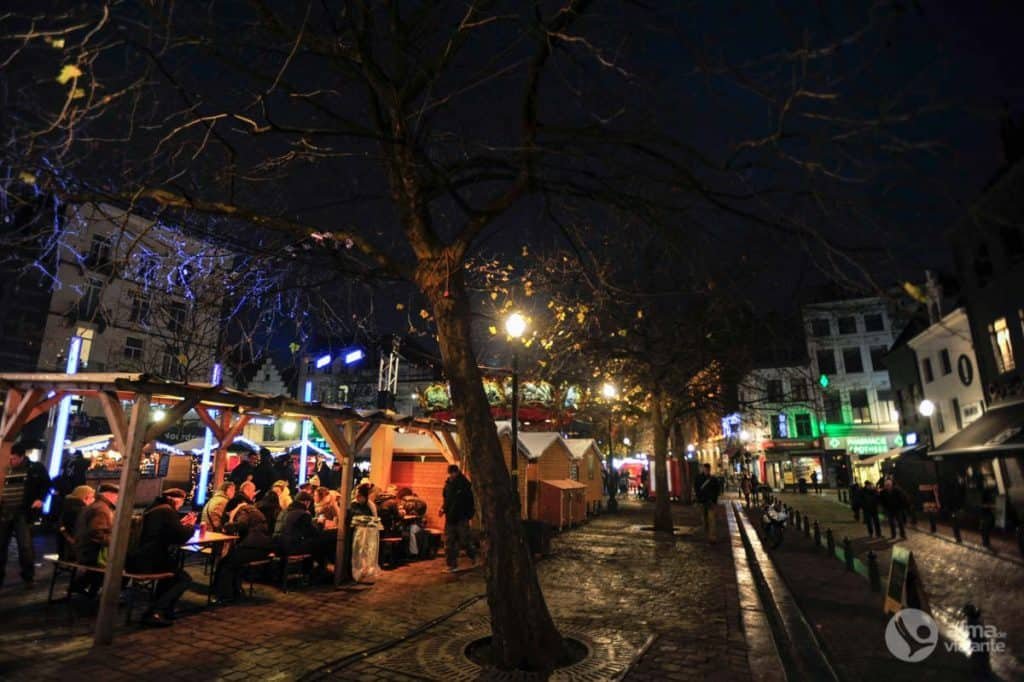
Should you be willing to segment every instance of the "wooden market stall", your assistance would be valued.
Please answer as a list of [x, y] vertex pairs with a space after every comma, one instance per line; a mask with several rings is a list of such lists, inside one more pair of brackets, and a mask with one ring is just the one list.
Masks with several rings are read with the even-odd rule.
[[574, 480], [566, 479], [559, 480], [543, 479], [539, 483], [538, 508], [537, 519], [547, 523], [558, 530], [579, 524], [586, 520], [586, 485]]
[[427, 506], [425, 521], [428, 528], [444, 528], [444, 518], [438, 515], [443, 503], [443, 491], [447, 476], [447, 468], [453, 461], [449, 459], [438, 441], [425, 434], [400, 430], [393, 431], [389, 444], [384, 442], [390, 438], [386, 431], [379, 431], [359, 455], [373, 457], [373, 447], [377, 445], [379, 461], [386, 446], [392, 454], [389, 470], [385, 472], [371, 464], [369, 473], [371, 481], [382, 491], [392, 484], [399, 489], [409, 487]]
[[[97, 373], [0, 373], [0, 388], [6, 392], [0, 429], [0, 490], [4, 484], [12, 447], [26, 424], [49, 411], [66, 396], [89, 396], [99, 400], [109, 423], [114, 446], [124, 459], [119, 474], [120, 497], [117, 505], [94, 635], [96, 644], [109, 644], [113, 639], [113, 628], [128, 548], [133, 509], [137, 498], [144, 449], [193, 410], [216, 437], [218, 444], [214, 459], [214, 487], [223, 481], [228, 449], [251, 418], [272, 416], [311, 420], [335, 453], [343, 458], [343, 470], [350, 471], [356, 453], [376, 432], [393, 433], [397, 428], [425, 433], [440, 442], [454, 462], [458, 452], [452, 434], [454, 426], [434, 420], [405, 417], [382, 411], [360, 412], [350, 408], [301, 402], [284, 396], [271, 396], [234, 390], [221, 385], [174, 383], [143, 374]], [[347, 535], [343, 524], [338, 530], [338, 556], [343, 556]], [[150, 408], [155, 404], [164, 406], [164, 418], [153, 423]], [[348, 500], [351, 478], [342, 476], [341, 499]], [[338, 561], [335, 572], [336, 584], [345, 576], [344, 562]], [[127, 415], [121, 404], [132, 403]]]
[[602, 467], [603, 457], [594, 439], [565, 439], [566, 444], [576, 460], [576, 476], [570, 476], [574, 480], [580, 481], [586, 485], [586, 505], [587, 513], [592, 514], [600, 510], [604, 502], [605, 494], [603, 471]]
[[[159, 441], [155, 441], [145, 446], [140, 465], [140, 472], [136, 495], [136, 505], [148, 505], [167, 487], [182, 487], [187, 489], [191, 471], [191, 457], [175, 446]], [[86, 483], [96, 489], [101, 483], [119, 480], [121, 467], [123, 463], [123, 454], [115, 449], [113, 434], [103, 434], [72, 441], [65, 450], [81, 452], [89, 465], [86, 474]]]

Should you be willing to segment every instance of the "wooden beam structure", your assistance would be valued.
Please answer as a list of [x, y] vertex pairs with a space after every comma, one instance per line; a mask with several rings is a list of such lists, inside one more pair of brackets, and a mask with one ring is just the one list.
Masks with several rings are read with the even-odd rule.
[[425, 432], [435, 444], [449, 464], [458, 464], [457, 458], [454, 452], [450, 448], [448, 443], [443, 439], [433, 430], [429, 430]]
[[0, 421], [0, 492], [3, 488], [10, 459], [11, 449], [17, 436], [22, 428], [27, 423], [33, 409], [44, 395], [44, 390], [33, 388], [26, 391], [9, 390], [5, 403], [2, 421]]
[[127, 447], [123, 453], [122, 465], [119, 483], [120, 487], [119, 498], [115, 509], [113, 530], [108, 551], [108, 556], [95, 629], [94, 642], [99, 645], [112, 643], [113, 637], [113, 626], [121, 590], [121, 583], [130, 539], [132, 518], [136, 489], [140, 475], [140, 466], [149, 414], [150, 396], [146, 394], [138, 394], [132, 408], [128, 429]]
[[178, 422], [190, 411], [195, 408], [198, 402], [198, 398], [193, 396], [185, 399], [175, 405], [165, 416], [162, 420], [149, 426], [146, 433], [145, 440], [148, 443], [156, 440], [166, 432], [170, 427]]
[[118, 397], [115, 392], [105, 391], [96, 395], [107, 419], [110, 430], [112, 434], [116, 450], [122, 454], [126, 452], [128, 425]]
[[352, 481], [352, 469], [355, 453], [349, 441], [335, 423], [319, 417], [314, 417], [313, 421], [318, 430], [338, 456], [341, 461], [341, 477], [338, 502], [339, 510], [338, 527], [335, 552], [336, 558], [335, 562], [334, 581], [336, 586], [351, 579], [351, 566], [345, 561], [346, 555], [348, 530], [346, 520]]

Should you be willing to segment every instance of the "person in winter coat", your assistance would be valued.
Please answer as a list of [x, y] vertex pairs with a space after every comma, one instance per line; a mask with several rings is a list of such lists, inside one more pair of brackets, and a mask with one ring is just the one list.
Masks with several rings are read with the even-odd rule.
[[78, 519], [75, 532], [75, 556], [78, 563], [94, 566], [100, 565], [100, 554], [108, 547], [113, 526], [114, 511], [119, 497], [119, 487], [114, 484], [104, 483], [99, 486], [94, 502], [85, 509]]
[[[239, 536], [239, 540], [235, 543], [229, 552], [218, 564], [214, 585], [218, 603], [232, 602], [241, 595], [241, 572], [244, 565], [250, 562], [265, 559], [273, 549], [267, 519], [258, 507], [248, 503], [237, 508], [231, 525], [233, 532]], [[265, 500], [272, 494], [276, 501], [276, 494], [269, 493]]]
[[231, 472], [229, 476], [230, 480], [236, 483], [238, 487], [247, 481], [251, 481], [254, 477], [259, 463], [259, 457], [258, 453], [250, 452], [245, 459], [240, 462]]
[[275, 545], [278, 551], [284, 556], [295, 554], [302, 554], [311, 553], [315, 530], [313, 519], [310, 509], [313, 501], [311, 496], [305, 493], [300, 493], [286, 510], [281, 513], [277, 522], [280, 532], [275, 534]]
[[460, 546], [464, 549], [474, 566], [477, 560], [477, 555], [470, 536], [469, 522], [475, 514], [475, 501], [470, 482], [461, 472], [458, 466], [453, 464], [448, 466], [448, 477], [443, 490], [443, 504], [439, 512], [446, 520], [445, 530], [446, 570], [453, 573], [458, 570], [458, 558]]
[[58, 556], [61, 560], [75, 561], [75, 531], [79, 518], [84, 512], [87, 507], [95, 502], [95, 491], [91, 486], [81, 485], [70, 491], [64, 499], [61, 509], [58, 528], [57, 540]]
[[0, 585], [2, 585], [8, 557], [8, 548], [12, 534], [17, 545], [21, 577], [27, 587], [34, 582], [35, 558], [31, 535], [31, 525], [36, 514], [42, 509], [43, 501], [48, 493], [51, 482], [46, 470], [42, 465], [27, 458], [25, 444], [15, 443], [11, 448], [9, 466], [3, 488], [0, 492]]
[[716, 531], [716, 520], [717, 502], [722, 489], [718, 478], [712, 475], [710, 464], [704, 463], [702, 473], [695, 476], [694, 485], [696, 498], [702, 509], [702, 521], [706, 537], [709, 543], [713, 544], [717, 542]]
[[340, 478], [336, 483], [332, 467], [327, 463], [326, 459], [321, 459], [319, 466], [316, 471], [316, 476], [319, 480], [320, 486], [329, 490], [336, 490], [340, 485]]
[[223, 514], [226, 524], [226, 519], [229, 518], [234, 509], [244, 504], [250, 504], [254, 503], [256, 491], [255, 484], [251, 481], [246, 481], [239, 486], [238, 491], [229, 501], [224, 507]]
[[174, 573], [173, 577], [158, 581], [154, 598], [140, 620], [144, 625], [165, 627], [172, 624], [173, 612], [176, 603], [192, 582], [188, 573], [179, 568], [177, 557], [180, 546], [192, 536], [197, 516], [193, 511], [180, 518], [178, 514], [186, 495], [185, 491], [172, 487], [155, 499], [143, 514], [142, 527], [138, 546], [128, 562], [133, 571], [145, 573]]
[[253, 473], [253, 482], [256, 488], [256, 493], [255, 500], [258, 502], [271, 490], [274, 482], [277, 478], [273, 463], [273, 459], [269, 450], [261, 447], [259, 457], [259, 463]]
[[863, 517], [869, 537], [881, 537], [881, 528], [878, 514], [879, 504], [879, 496], [872, 482], [866, 481], [863, 487], [861, 496]]
[[900, 538], [905, 539], [905, 527], [906, 515], [909, 504], [906, 494], [889, 478], [884, 481], [884, 485], [879, 495], [881, 505], [887, 516], [891, 534], [891, 539], [895, 539], [898, 529]]
[[266, 493], [256, 506], [264, 517], [267, 526], [268, 534], [272, 534], [278, 517], [282, 509], [277, 489], [272, 489]]
[[851, 509], [852, 509], [855, 521], [860, 521], [860, 511], [863, 505], [863, 491], [860, 485], [856, 480], [849, 487]]
[[227, 518], [225, 511], [226, 507], [236, 494], [236, 484], [232, 481], [225, 481], [218, 489], [216, 493], [208, 500], [202, 511], [201, 522], [206, 523], [208, 529], [217, 532], [222, 532]]

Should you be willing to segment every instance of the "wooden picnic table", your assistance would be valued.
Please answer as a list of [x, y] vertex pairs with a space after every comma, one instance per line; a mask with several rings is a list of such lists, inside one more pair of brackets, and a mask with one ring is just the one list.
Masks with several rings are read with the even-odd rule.
[[186, 551], [194, 551], [194, 548], [211, 547], [211, 558], [209, 574], [207, 606], [211, 603], [214, 595], [214, 581], [218, 564], [223, 555], [227, 553], [224, 550], [225, 546], [239, 539], [238, 535], [227, 534], [214, 531], [201, 532], [197, 529], [193, 534], [181, 547], [181, 562], [183, 566]]

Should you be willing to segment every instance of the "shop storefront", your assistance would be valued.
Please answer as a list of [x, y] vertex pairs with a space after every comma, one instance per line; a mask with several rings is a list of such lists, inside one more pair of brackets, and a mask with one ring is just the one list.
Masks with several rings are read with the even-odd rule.
[[802, 477], [809, 485], [814, 473], [822, 483], [828, 483], [824, 466], [825, 454], [821, 447], [820, 439], [809, 440], [791, 439], [777, 439], [770, 441], [765, 441], [762, 445], [765, 455], [765, 472], [768, 485], [775, 489], [794, 488]]

